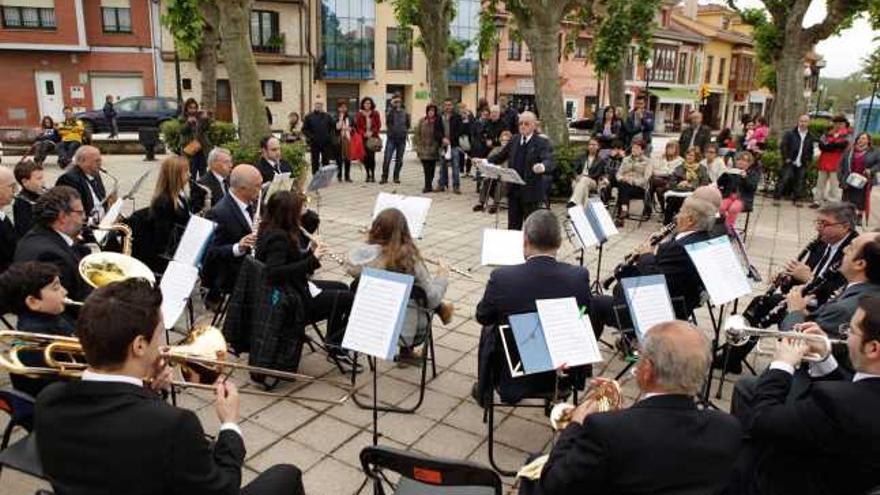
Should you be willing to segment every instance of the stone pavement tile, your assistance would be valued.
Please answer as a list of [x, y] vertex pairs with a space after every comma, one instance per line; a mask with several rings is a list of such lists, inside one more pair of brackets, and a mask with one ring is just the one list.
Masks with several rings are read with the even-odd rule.
[[254, 480], [258, 475], [258, 471], [257, 471], [246, 466], [242, 468], [241, 477], [241, 487], [245, 486]]
[[454, 459], [464, 459], [477, 447], [482, 440], [482, 437], [457, 429], [447, 425], [438, 424], [411, 447], [425, 454]]
[[353, 437], [357, 433], [358, 428], [326, 415], [322, 415], [291, 434], [289, 438], [293, 440], [325, 453], [329, 453], [336, 449], [339, 445]]
[[216, 435], [219, 429], [220, 423], [216, 413], [214, 405], [209, 404], [195, 412], [202, 425], [204, 432], [209, 435]]
[[478, 362], [477, 351], [475, 350], [466, 354], [454, 364], [450, 369], [455, 371], [472, 377], [476, 380], [477, 374]]
[[[372, 423], [372, 411], [369, 409], [361, 409], [351, 398], [343, 404], [338, 406], [334, 406], [326, 410], [324, 414], [326, 414], [349, 424], [360, 428], [368, 426]], [[371, 401], [367, 401], [371, 405]]]
[[463, 352], [468, 352], [477, 347], [478, 342], [478, 338], [470, 335], [453, 331], [446, 334], [443, 338], [436, 341], [435, 345], [446, 347]]
[[[331, 457], [357, 469], [361, 469], [360, 458], [360, 452], [366, 447], [372, 445], [372, 429], [368, 431], [363, 431], [333, 452]], [[386, 436], [387, 432], [383, 427], [380, 419], [380, 430], [379, 445], [403, 450], [407, 450], [407, 446], [391, 439]]]
[[[313, 401], [305, 400], [309, 398], [333, 401], [339, 400], [347, 394], [348, 387], [347, 383], [338, 386], [324, 381], [320, 381], [310, 384], [292, 394], [297, 402], [307, 407], [318, 410], [324, 410], [332, 405]], [[342, 378], [338, 380], [342, 383]]]
[[301, 427], [309, 421], [316, 417], [319, 413], [300, 404], [288, 400], [284, 400], [276, 403], [263, 410], [256, 413], [250, 416], [249, 420], [282, 435], [286, 435], [295, 430]]
[[463, 401], [443, 419], [443, 423], [447, 424], [456, 428], [476, 434], [480, 436], [487, 436], [487, 423], [483, 423], [483, 409], [472, 401]]
[[547, 443], [553, 437], [553, 431], [548, 423], [540, 424], [514, 416], [509, 416], [496, 427], [495, 437], [498, 442], [508, 445], [527, 452], [540, 452]]
[[[499, 467], [504, 470], [516, 471], [523, 466], [529, 453], [496, 442], [493, 448], [495, 460]], [[484, 440], [473, 453], [466, 459], [491, 469], [488, 452], [488, 440]], [[502, 477], [502, 481], [509, 483], [513, 478], [508, 478]]]
[[[385, 375], [416, 386], [419, 386], [421, 379], [421, 369], [422, 365], [421, 360], [414, 363], [407, 363], [401, 367], [400, 363], [395, 363], [394, 366], [390, 366], [384, 374]], [[426, 380], [431, 380], [431, 363], [429, 359], [427, 363], [427, 369]], [[438, 374], [441, 368], [438, 365]]]
[[475, 382], [474, 378], [448, 370], [438, 374], [438, 376], [427, 385], [429, 389], [437, 390], [452, 396], [465, 398], [470, 396], [470, 392], [473, 384]]
[[454, 329], [458, 332], [475, 337], [479, 339], [483, 328], [476, 320], [470, 319]]
[[317, 495], [350, 495], [355, 493], [365, 477], [363, 472], [331, 457], [326, 457], [306, 472], [303, 477], [303, 482], [306, 493]]
[[47, 482], [12, 469], [4, 469], [0, 478], [0, 489], [4, 494], [13, 495], [32, 495], [39, 490], [52, 490], [51, 485]]
[[[422, 404], [416, 412], [419, 415], [437, 421], [441, 419], [454, 409], [458, 404], [462, 402], [462, 398], [453, 397], [437, 391], [430, 390], [426, 390], [425, 398]], [[414, 392], [410, 397], [406, 399], [405, 403], [409, 404], [417, 399], [418, 392]]]
[[462, 353], [461, 351], [438, 345], [435, 338], [435, 342], [434, 349], [436, 362], [439, 372], [441, 368], [447, 368], [450, 366], [461, 357]]
[[282, 439], [247, 461], [247, 465], [253, 469], [261, 472], [277, 464], [290, 464], [294, 465], [304, 472], [319, 462], [325, 455], [325, 454], [293, 441], [286, 439]]
[[[242, 417], [246, 417], [266, 408], [279, 401], [279, 398], [244, 393], [240, 393], [240, 412]], [[260, 390], [254, 386], [254, 388], [248, 387], [248, 388], [239, 390], [242, 392], [249, 389], [254, 390]]]
[[384, 437], [395, 441], [404, 445], [410, 445], [414, 443], [436, 424], [434, 420], [417, 414], [403, 414], [389, 413], [379, 419], [379, 430]]
[[281, 435], [250, 421], [244, 421], [239, 424], [243, 434], [248, 458], [252, 457], [270, 445], [281, 439]]

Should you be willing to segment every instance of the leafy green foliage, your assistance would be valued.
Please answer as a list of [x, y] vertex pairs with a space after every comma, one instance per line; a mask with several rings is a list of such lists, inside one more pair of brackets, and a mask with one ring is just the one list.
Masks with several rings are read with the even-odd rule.
[[193, 58], [201, 46], [203, 32], [205, 24], [199, 9], [199, 3], [206, 0], [168, 0], [165, 13], [161, 17], [161, 23], [168, 28], [175, 41], [177, 51], [183, 58]]
[[[305, 145], [300, 143], [282, 143], [281, 148], [282, 158], [286, 161], [291, 164], [292, 172], [292, 177], [300, 178], [305, 176], [306, 167], [305, 152]], [[254, 164], [258, 162], [260, 158], [260, 148], [257, 146], [247, 147], [243, 146], [237, 141], [231, 141], [221, 145], [231, 151], [234, 165], [243, 163]]]
[[[184, 143], [181, 143], [181, 131], [182, 123], [177, 119], [172, 119], [161, 123], [160, 130], [163, 140], [170, 149], [178, 151], [182, 148]], [[234, 124], [226, 122], [213, 121], [211, 127], [208, 131], [208, 138], [211, 143], [223, 143], [233, 141], [238, 138], [238, 133]]]
[[650, 56], [650, 50], [654, 25], [654, 16], [660, 6], [661, 0], [605, 0], [603, 4], [605, 8], [605, 12], [598, 21], [598, 25], [590, 56], [599, 74], [605, 74], [620, 67], [625, 63], [631, 41], [635, 41], [637, 45], [637, 56], [639, 60], [646, 61]]
[[758, 85], [766, 87], [772, 91], [776, 92], [776, 72], [774, 66], [774, 56], [781, 51], [783, 43], [783, 37], [777, 26], [769, 21], [764, 10], [752, 8], [743, 10], [741, 15], [744, 22], [752, 26], [758, 65], [757, 79]]
[[572, 190], [572, 183], [576, 175], [575, 164], [579, 158], [583, 157], [586, 152], [586, 142], [569, 142], [568, 144], [555, 146], [554, 151], [554, 159], [557, 167], [554, 176], [552, 188], [552, 195], [555, 197], [570, 197]]
[[880, 47], [878, 47], [868, 56], [863, 59], [862, 71], [865, 77], [873, 84], [880, 84]]

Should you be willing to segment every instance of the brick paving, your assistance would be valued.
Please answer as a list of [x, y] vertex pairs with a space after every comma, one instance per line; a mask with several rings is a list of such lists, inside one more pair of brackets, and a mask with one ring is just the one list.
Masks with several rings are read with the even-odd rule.
[[[481, 410], [468, 395], [476, 376], [476, 356], [480, 326], [472, 317], [491, 269], [479, 266], [481, 231], [494, 225], [494, 216], [470, 211], [476, 199], [474, 181], [462, 177], [462, 194], [431, 193], [433, 202], [419, 247], [428, 256], [441, 257], [472, 274], [473, 280], [453, 275], [446, 297], [456, 305], [456, 315], [448, 326], [434, 321], [438, 376], [428, 382], [424, 403], [414, 415], [384, 413], [379, 416], [380, 443], [430, 454], [487, 463], [486, 429]], [[306, 492], [315, 495], [353, 494], [364, 479], [357, 456], [361, 448], [371, 444], [371, 412], [359, 409], [351, 400], [338, 407], [304, 400], [300, 397], [338, 398], [346, 380], [321, 354], [305, 351], [299, 372], [321, 377], [326, 382], [311, 384], [287, 384], [279, 388], [286, 399], [242, 395], [242, 423], [247, 451], [243, 483], [250, 481], [257, 473], [277, 463], [293, 463], [303, 469]], [[310, 203], [322, 216], [321, 236], [337, 253], [345, 253], [364, 239], [358, 231], [369, 224], [375, 196], [380, 191], [419, 195], [422, 183], [421, 166], [410, 151], [406, 158], [401, 184], [365, 184], [363, 170], [355, 164], [352, 184], [334, 184]], [[775, 208], [769, 199], [759, 196], [750, 223], [747, 243], [752, 260], [765, 280], [814, 236], [812, 210], [793, 207], [789, 202]], [[497, 460], [508, 469], [520, 466], [527, 452], [546, 451], [554, 436], [540, 409], [522, 408], [502, 411], [496, 418]], [[418, 398], [419, 367], [402, 368], [381, 362], [379, 392], [381, 402], [408, 405]], [[147, 206], [159, 163], [144, 163], [139, 156], [108, 156], [103, 165], [119, 179], [121, 189], [126, 192], [139, 174], [148, 169], [154, 170], [146, 188], [137, 194], [136, 206]], [[640, 225], [632, 221], [605, 245], [602, 275], [608, 274], [613, 265], [661, 225], [654, 220]], [[180, 394], [180, 404], [195, 411], [210, 435], [219, 427], [208, 393], [189, 391]], [[12, 495], [31, 494], [42, 485], [22, 475], [6, 470], [0, 479], [0, 492]], [[328, 259], [316, 278], [350, 281], [340, 266]], [[696, 312], [701, 329], [710, 335], [711, 327], [705, 308]], [[566, 240], [561, 251], [564, 259], [577, 263], [573, 246]], [[585, 263], [595, 278], [597, 253], [588, 249]], [[718, 407], [728, 408], [732, 383], [728, 381]], [[625, 365], [617, 358], [611, 361], [605, 374], [612, 376]], [[638, 394], [631, 382], [623, 387], [630, 402]], [[50, 164], [46, 184], [52, 184], [60, 171]], [[245, 388], [250, 388], [245, 374], [239, 373], [231, 378]], [[561, 202], [552, 208], [561, 218], [565, 215]], [[369, 373], [359, 378], [359, 383], [368, 384]], [[0, 384], [8, 385], [8, 377], [1, 376]], [[611, 332], [605, 332], [605, 340], [613, 339]], [[607, 360], [612, 354], [603, 346]], [[5, 417], [0, 419], [0, 427], [5, 427]], [[754, 294], [764, 289], [759, 283]], [[504, 213], [500, 225], [507, 224]]]

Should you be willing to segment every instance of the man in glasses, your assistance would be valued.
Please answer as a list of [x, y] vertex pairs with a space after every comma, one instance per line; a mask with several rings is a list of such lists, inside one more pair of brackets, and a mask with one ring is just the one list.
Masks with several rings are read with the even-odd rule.
[[[841, 328], [845, 334], [847, 353], [856, 373], [851, 374], [842, 369], [826, 345], [819, 340], [808, 343], [800, 340], [781, 342], [770, 367], [758, 380], [755, 406], [738, 415], [744, 426], [748, 443], [741, 458], [730, 494], [863, 494], [880, 484], [880, 384], [880, 297], [869, 295], [861, 298], [850, 322]], [[810, 363], [808, 372], [813, 381], [804, 392], [793, 397], [790, 392], [795, 368], [800, 365], [806, 353], [819, 354], [821, 361]], [[822, 336], [826, 333], [815, 323], [808, 323], [801, 328], [804, 333]]]

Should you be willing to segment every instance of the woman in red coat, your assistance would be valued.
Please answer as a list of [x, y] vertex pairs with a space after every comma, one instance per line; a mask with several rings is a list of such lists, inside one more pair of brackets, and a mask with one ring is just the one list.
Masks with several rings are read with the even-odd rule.
[[[381, 129], [381, 121], [379, 113], [375, 108], [375, 104], [372, 98], [368, 97], [364, 97], [361, 101], [360, 109], [357, 114], [356, 123], [357, 131], [364, 140], [365, 155], [363, 160], [363, 164], [367, 175], [366, 182], [375, 182], [375, 153], [381, 150], [381, 138], [379, 133]], [[375, 143], [372, 149], [368, 144]], [[371, 141], [372, 138], [378, 138], [378, 142], [374, 139]], [[375, 142], [379, 143], [377, 148]]]
[[814, 193], [814, 201], [811, 207], [818, 208], [822, 203], [838, 200], [839, 187], [837, 173], [839, 163], [849, 145], [851, 137], [851, 131], [847, 119], [841, 115], [833, 117], [833, 125], [819, 141], [820, 154], [817, 164], [818, 174], [816, 187]]

